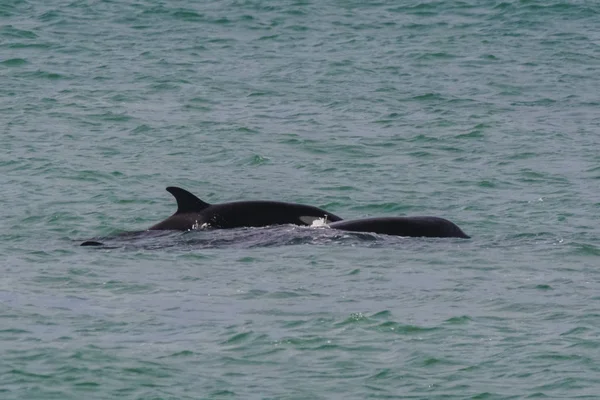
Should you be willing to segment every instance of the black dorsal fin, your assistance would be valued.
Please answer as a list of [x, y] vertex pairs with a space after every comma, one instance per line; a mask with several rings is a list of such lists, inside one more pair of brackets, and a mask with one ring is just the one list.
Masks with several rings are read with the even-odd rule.
[[199, 212], [211, 205], [201, 200], [193, 194], [181, 188], [172, 186], [165, 189], [174, 196], [177, 202], [178, 208], [176, 214], [191, 212]]

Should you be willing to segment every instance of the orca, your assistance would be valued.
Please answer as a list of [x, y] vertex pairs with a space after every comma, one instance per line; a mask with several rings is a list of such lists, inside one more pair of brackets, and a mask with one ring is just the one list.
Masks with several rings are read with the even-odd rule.
[[[177, 187], [170, 186], [165, 189], [174, 196], [177, 203], [177, 211], [166, 219], [141, 232], [127, 232], [117, 235], [117, 237], [137, 237], [149, 231], [184, 231], [200, 229], [228, 229], [246, 227], [263, 227], [273, 225], [291, 224], [309, 226], [319, 219], [323, 219], [325, 223], [334, 222], [343, 220], [339, 216], [319, 208], [301, 204], [272, 201], [242, 201], [214, 204], [206, 203], [187, 190]], [[81, 243], [81, 246], [104, 246], [104, 243], [96, 240], [89, 240]]]
[[309, 226], [316, 220], [323, 219], [328, 223], [342, 220], [343, 219], [329, 212], [316, 207], [301, 204], [271, 201], [243, 201], [215, 204], [206, 203], [191, 193], [181, 188], [170, 186], [165, 189], [174, 196], [177, 203], [177, 211], [170, 217], [148, 228], [150, 230], [177, 230], [182, 231], [211, 228], [218, 229], [228, 229], [242, 227], [261, 227], [273, 225], [291, 224]]
[[456, 225], [450, 221], [442, 218], [429, 216], [417, 216], [413, 217], [386, 217], [344, 220], [327, 224], [330, 228], [348, 231], [373, 233], [408, 237], [463, 238], [471, 238]]

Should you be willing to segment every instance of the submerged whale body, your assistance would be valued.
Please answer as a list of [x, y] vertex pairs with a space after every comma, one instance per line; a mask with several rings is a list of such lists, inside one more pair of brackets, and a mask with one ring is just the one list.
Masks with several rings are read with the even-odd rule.
[[447, 237], [460, 238], [470, 238], [455, 224], [443, 218], [426, 216], [419, 216], [417, 217], [395, 217], [371, 218], [352, 220], [345, 220], [328, 224], [330, 228], [348, 231], [361, 232], [365, 232], [410, 237], [430, 237], [443, 238]]

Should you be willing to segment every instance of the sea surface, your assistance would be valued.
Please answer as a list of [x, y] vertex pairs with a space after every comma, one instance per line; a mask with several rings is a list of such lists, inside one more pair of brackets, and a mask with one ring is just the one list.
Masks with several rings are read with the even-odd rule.
[[[252, 0], [1, 0], [0, 5], [0, 257], [0, 399], [600, 399], [600, 3], [594, 0], [466, 0], [462, 1]], [[343, 217], [434, 215], [456, 222], [472, 239], [426, 239], [340, 232], [324, 227], [280, 226], [162, 234], [137, 241], [123, 239], [103, 248], [79, 247], [81, 241], [146, 228], [168, 217], [177, 207], [166, 186], [181, 186], [210, 203], [244, 200], [274, 200], [317, 205]]]

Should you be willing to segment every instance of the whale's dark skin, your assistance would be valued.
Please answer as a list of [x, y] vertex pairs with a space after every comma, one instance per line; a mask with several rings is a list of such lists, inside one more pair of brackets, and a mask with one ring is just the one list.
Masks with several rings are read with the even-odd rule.
[[372, 218], [349, 220], [345, 220], [328, 224], [330, 228], [356, 232], [365, 232], [410, 237], [460, 238], [470, 238], [455, 224], [443, 218], [427, 216], [417, 216], [415, 217], [394, 217]]
[[186, 230], [207, 228], [224, 229], [243, 227], [260, 227], [285, 224], [306, 225], [311, 225], [313, 221], [322, 218], [329, 222], [341, 221], [341, 218], [329, 212], [316, 207], [301, 204], [270, 201], [243, 201], [215, 204], [208, 204], [186, 190], [176, 187], [167, 187], [167, 191], [175, 197], [178, 207], [177, 211], [167, 219], [149, 228], [149, 230]]

